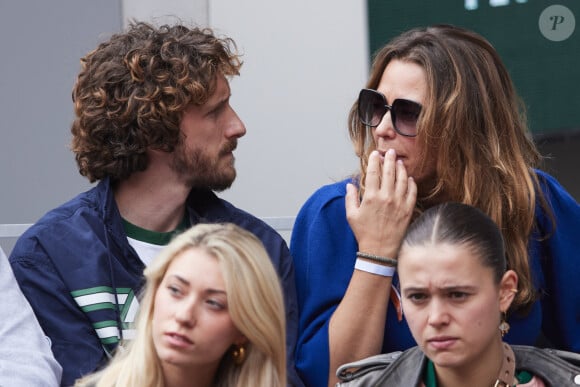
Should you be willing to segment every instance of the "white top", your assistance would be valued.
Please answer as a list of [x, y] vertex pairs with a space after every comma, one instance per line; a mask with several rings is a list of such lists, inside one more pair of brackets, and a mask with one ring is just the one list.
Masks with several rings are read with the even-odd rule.
[[51, 387], [60, 385], [62, 369], [51, 352], [50, 341], [44, 334], [30, 306], [18, 285], [4, 251], [0, 247], [0, 293], [1, 297], [0, 306], [1, 313], [0, 324], [0, 386], [4, 387], [17, 386]]
[[143, 263], [147, 266], [151, 263], [154, 258], [167, 246], [161, 245], [157, 245], [149, 243], [128, 237], [127, 238], [129, 243], [135, 250], [137, 254]]

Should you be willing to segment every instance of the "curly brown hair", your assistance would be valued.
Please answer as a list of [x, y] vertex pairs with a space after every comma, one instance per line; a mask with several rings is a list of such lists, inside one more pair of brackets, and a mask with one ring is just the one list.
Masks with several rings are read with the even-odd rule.
[[210, 28], [191, 28], [181, 25], [165, 25], [158, 27], [142, 22], [132, 22], [126, 32], [115, 34], [81, 59], [81, 70], [77, 77], [72, 94], [76, 118], [72, 125], [72, 147], [80, 173], [92, 182], [108, 177], [114, 180], [124, 180], [134, 172], [145, 170], [148, 164], [147, 149], [155, 149], [172, 152], [182, 140], [179, 127], [182, 114], [189, 104], [203, 105], [214, 92], [218, 75], [232, 76], [237, 75], [242, 64], [233, 39], [216, 37]]
[[[437, 182], [418, 198], [417, 213], [443, 201], [453, 201], [475, 206], [492, 218], [501, 229], [506, 245], [508, 266], [517, 272], [519, 279], [519, 290], [512, 309], [526, 310], [534, 301], [536, 296], [529, 267], [527, 246], [529, 238], [534, 229], [535, 206], [538, 201], [551, 216], [534, 170], [541, 163], [541, 156], [536, 148], [527, 126], [525, 108], [499, 55], [487, 40], [475, 32], [451, 25], [435, 25], [410, 30], [393, 39], [376, 53], [366, 88], [376, 89], [390, 60], [402, 60], [418, 64], [425, 70], [427, 83], [427, 101], [419, 117], [417, 140], [424, 150], [422, 157], [423, 163], [436, 159]], [[349, 118], [349, 133], [360, 161], [361, 175], [360, 181], [364, 182], [368, 156], [376, 148], [371, 129], [360, 123], [356, 101], [351, 108]]]

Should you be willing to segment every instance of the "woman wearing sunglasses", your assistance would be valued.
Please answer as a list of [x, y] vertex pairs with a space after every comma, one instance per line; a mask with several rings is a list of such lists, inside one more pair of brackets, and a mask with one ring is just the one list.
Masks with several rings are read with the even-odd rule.
[[310, 386], [334, 385], [336, 366], [372, 355], [406, 349], [416, 345], [401, 310], [396, 269], [396, 260], [401, 241], [412, 217], [439, 203], [454, 201], [475, 206], [490, 216], [499, 225], [506, 243], [508, 267], [518, 274], [518, 290], [507, 316], [512, 328], [505, 338], [508, 343], [533, 345], [541, 342], [565, 350], [580, 351], [580, 280], [580, 253], [576, 241], [580, 223], [580, 207], [554, 178], [537, 169], [540, 157], [527, 128], [523, 107], [505, 67], [494, 48], [481, 35], [455, 26], [439, 25], [409, 31], [393, 39], [375, 55], [369, 80], [351, 109], [349, 120], [349, 133], [360, 162], [360, 172], [354, 177], [320, 188], [304, 205], [296, 219], [291, 240], [292, 255], [295, 261], [300, 319], [296, 363], [303, 380]]

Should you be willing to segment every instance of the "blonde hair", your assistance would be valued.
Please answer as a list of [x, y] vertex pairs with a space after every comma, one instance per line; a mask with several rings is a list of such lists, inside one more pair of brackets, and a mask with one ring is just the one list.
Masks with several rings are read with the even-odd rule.
[[[498, 53], [486, 39], [472, 31], [449, 25], [436, 25], [429, 27], [410, 30], [393, 39], [375, 55], [367, 88], [376, 89], [388, 63], [396, 59], [418, 64], [425, 70], [427, 85], [426, 103], [419, 117], [417, 141], [423, 151], [420, 157], [424, 165], [435, 159], [436, 180], [433, 186], [419, 188], [420, 196], [417, 202], [417, 213], [444, 201], [455, 201], [475, 206], [492, 218], [501, 230], [505, 241], [509, 268], [515, 270], [519, 278], [519, 292], [511, 307], [526, 310], [536, 298], [528, 262], [528, 242], [534, 228], [535, 207], [538, 202], [554, 220], [539, 186], [538, 177], [534, 171], [541, 159], [527, 127], [525, 108]], [[363, 192], [368, 155], [376, 148], [371, 129], [358, 122], [357, 101], [351, 109], [349, 117], [349, 133], [360, 162], [361, 174], [360, 181]]]
[[93, 386], [98, 387], [131, 386], [164, 387], [163, 372], [152, 341], [152, 322], [155, 294], [170, 264], [177, 255], [190, 248], [201, 249], [218, 260], [226, 287], [229, 313], [235, 325], [249, 341], [245, 344], [246, 360], [240, 365], [235, 365], [230, 352], [224, 355], [214, 381], [214, 387], [286, 386], [285, 318], [283, 298], [278, 276], [263, 245], [253, 234], [233, 224], [199, 224], [176, 237], [145, 270], [146, 283], [136, 322], [136, 338], [118, 351], [105, 369], [77, 381], [76, 386]]

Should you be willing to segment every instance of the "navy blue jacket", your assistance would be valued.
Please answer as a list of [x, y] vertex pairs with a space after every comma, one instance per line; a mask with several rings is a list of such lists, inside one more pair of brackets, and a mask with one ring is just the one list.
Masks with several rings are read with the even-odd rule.
[[[109, 179], [104, 179], [97, 186], [46, 214], [19, 238], [10, 256], [10, 262], [20, 287], [32, 306], [43, 329], [52, 341], [52, 349], [56, 358], [63, 368], [62, 386], [70, 386], [78, 378], [93, 371], [106, 362], [108, 354], [112, 352], [121, 338], [128, 339], [134, 334], [130, 326], [138, 309], [137, 296], [142, 286], [144, 265], [128, 242]], [[284, 293], [286, 310], [288, 371], [289, 383], [298, 386], [303, 386], [294, 368], [294, 351], [297, 334], [298, 316], [293, 262], [285, 241], [276, 231], [259, 219], [235, 207], [228, 202], [219, 198], [211, 190], [192, 190], [186, 202], [192, 224], [203, 222], [229, 222], [237, 224], [255, 234], [264, 244], [280, 277]]]
[[[345, 203], [346, 185], [352, 178], [319, 188], [301, 208], [294, 224], [290, 246], [295, 265], [300, 319], [295, 363], [299, 373], [305, 384], [312, 387], [325, 386], [328, 382], [329, 360], [328, 328], [330, 319], [343, 297], [351, 279], [358, 249], [357, 243], [346, 217]], [[539, 296], [527, 315], [513, 314], [507, 318], [511, 328], [504, 340], [510, 344], [536, 345], [542, 335], [548, 346], [568, 351], [580, 352], [580, 253], [579, 244], [580, 222], [580, 207], [576, 201], [553, 177], [542, 171], [536, 170], [542, 190], [555, 218], [555, 228], [541, 206], [537, 205], [535, 216], [540, 233], [529, 236], [529, 261], [533, 282]], [[382, 353], [387, 353], [404, 350], [416, 345], [405, 319], [399, 322], [393, 304], [389, 303], [386, 319]], [[392, 280], [397, 283], [397, 274]], [[546, 239], [540, 235], [550, 235]]]

